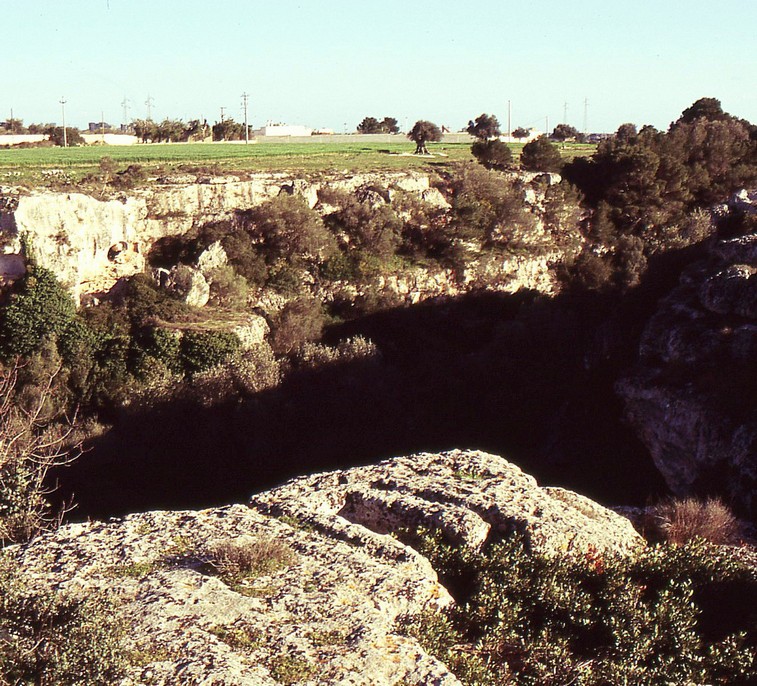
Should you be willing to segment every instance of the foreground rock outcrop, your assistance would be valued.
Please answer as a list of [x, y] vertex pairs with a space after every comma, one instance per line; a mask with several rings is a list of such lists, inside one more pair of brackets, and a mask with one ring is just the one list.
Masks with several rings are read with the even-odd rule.
[[[539, 488], [534, 479], [499, 457], [475, 451], [456, 451], [392, 459], [377, 465], [300, 478], [253, 498], [250, 503], [196, 512], [147, 512], [117, 520], [68, 525], [21, 548], [10, 549], [22, 571], [38, 586], [70, 591], [100, 589], [120, 604], [131, 626], [130, 638], [141, 657], [124, 684], [203, 684], [219, 686], [289, 683], [373, 685], [408, 684], [449, 686], [459, 683], [446, 667], [397, 630], [397, 618], [453, 602], [426, 559], [389, 533], [419, 527], [441, 530], [447, 538], [476, 548], [489, 538], [520, 530], [535, 548], [556, 552], [572, 549], [629, 551], [642, 543], [628, 521], [583, 497], [561, 489]], [[282, 567], [232, 584], [206, 563], [214, 546], [273, 540], [294, 553]]]
[[753, 518], [757, 517], [757, 307], [757, 234], [719, 242], [712, 249], [709, 259], [692, 265], [683, 273], [680, 284], [659, 306], [642, 335], [639, 364], [616, 385], [625, 402], [626, 415], [651, 453], [657, 467], [676, 495], [699, 495], [718, 494], [730, 501], [741, 514]]

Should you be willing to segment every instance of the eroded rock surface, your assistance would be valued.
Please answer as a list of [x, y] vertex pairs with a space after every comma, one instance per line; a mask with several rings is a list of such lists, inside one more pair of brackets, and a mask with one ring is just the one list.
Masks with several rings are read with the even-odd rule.
[[714, 246], [709, 260], [692, 265], [682, 276], [680, 284], [659, 306], [646, 328], [640, 344], [640, 361], [634, 370], [616, 385], [626, 404], [626, 414], [651, 452], [657, 466], [672, 490], [679, 495], [717, 494], [731, 502], [741, 514], [754, 518], [757, 512], [757, 305], [757, 234], [719, 242]]
[[[376, 465], [300, 478], [253, 498], [248, 506], [236, 505], [195, 512], [149, 512], [111, 521], [69, 525], [10, 552], [35, 585], [63, 590], [100, 589], [118, 601], [131, 624], [130, 639], [142, 657], [125, 683], [150, 685], [205, 684], [220, 686], [294, 683], [386, 686], [400, 684], [451, 686], [459, 683], [446, 667], [397, 630], [397, 618], [453, 602], [426, 559], [389, 534], [409, 527], [440, 528], [449, 539], [478, 548], [488, 537], [522, 530], [535, 547], [556, 552], [568, 549], [630, 550], [641, 543], [628, 521], [581, 496], [558, 489], [539, 488], [534, 479], [500, 457], [474, 451], [454, 451], [393, 459]], [[272, 541], [289, 546], [295, 555], [286, 567], [231, 584], [207, 566], [208, 552], [217, 542]]]
[[[24, 257], [33, 257], [37, 263], [53, 271], [79, 301], [103, 297], [118, 281], [146, 270], [146, 257], [156, 242], [170, 236], [181, 236], [206, 224], [233, 219], [237, 213], [259, 205], [283, 193], [299, 196], [323, 215], [335, 209], [319, 200], [320, 189], [341, 190], [368, 204], [386, 204], [399, 194], [409, 194], [435, 210], [448, 211], [450, 203], [425, 174], [406, 172], [381, 172], [303, 179], [277, 173], [252, 175], [248, 178], [175, 176], [156, 179], [151, 186], [122, 192], [114, 199], [98, 199], [82, 193], [68, 193], [0, 187], [0, 278], [13, 279], [24, 273]], [[519, 244], [519, 252], [477, 262], [474, 258], [462, 274], [450, 269], [415, 269], [388, 277], [382, 287], [410, 303], [440, 295], [455, 295], [482, 285], [511, 293], [525, 287], [552, 294], [557, 286], [552, 265], [580, 249], [581, 240], [577, 216], [560, 220], [561, 228], [556, 233], [545, 225], [544, 189], [525, 188], [523, 200], [530, 226], [525, 239], [532, 249]], [[225, 263], [217, 247], [196, 266], [204, 273]]]

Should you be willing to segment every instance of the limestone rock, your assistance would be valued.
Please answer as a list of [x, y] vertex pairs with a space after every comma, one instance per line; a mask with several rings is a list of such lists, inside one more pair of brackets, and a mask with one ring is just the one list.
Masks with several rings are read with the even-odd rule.
[[178, 265], [170, 271], [166, 281], [165, 286], [171, 290], [179, 294], [186, 304], [197, 307], [202, 307], [207, 304], [210, 296], [210, 287], [202, 272], [186, 265]]
[[657, 467], [673, 492], [679, 495], [718, 495], [733, 505], [741, 515], [754, 518], [757, 514], [757, 389], [755, 382], [757, 346], [757, 236], [746, 236], [717, 243], [711, 250], [709, 259], [692, 265], [683, 273], [680, 284], [658, 306], [657, 311], [649, 321], [641, 339], [639, 363], [615, 385], [625, 403], [625, 414], [651, 453]]
[[340, 534], [351, 538], [357, 530], [354, 525], [381, 533], [404, 528], [414, 529], [420, 527], [440, 530], [452, 541], [478, 548], [492, 535], [506, 536], [516, 531], [524, 534], [533, 548], [548, 551], [585, 550], [591, 545], [602, 550], [628, 551], [638, 545], [641, 540], [627, 520], [575, 494], [560, 490], [539, 488], [534, 478], [500, 457], [478, 451], [457, 450], [439, 454], [425, 453], [341, 472], [302, 477], [252, 499], [251, 506], [267, 513], [304, 520], [315, 526], [332, 530], [338, 524]]
[[216, 241], [201, 253], [197, 261], [197, 269], [207, 278], [213, 270], [217, 269], [228, 264], [228, 257], [226, 252], [219, 241]]
[[[299, 478], [252, 499], [249, 506], [235, 505], [194, 512], [149, 512], [109, 521], [69, 525], [7, 552], [38, 588], [100, 590], [116, 598], [130, 624], [130, 646], [143, 657], [123, 684], [138, 685], [213, 684], [217, 686], [293, 684], [284, 674], [296, 671], [297, 683], [384, 686], [400, 684], [459, 686], [459, 681], [413, 639], [397, 633], [397, 618], [448, 605], [453, 601], [426, 559], [388, 533], [407, 527], [440, 528], [449, 539], [478, 548], [489, 536], [522, 531], [536, 548], [556, 552], [568, 549], [630, 550], [641, 543], [628, 521], [584, 498], [561, 489], [540, 489], [535, 480], [501, 458], [476, 451], [455, 451], [392, 459], [372, 466]], [[239, 581], [224, 580], [207, 563], [209, 552], [217, 542], [248, 543], [273, 540], [295, 553], [287, 566]]]

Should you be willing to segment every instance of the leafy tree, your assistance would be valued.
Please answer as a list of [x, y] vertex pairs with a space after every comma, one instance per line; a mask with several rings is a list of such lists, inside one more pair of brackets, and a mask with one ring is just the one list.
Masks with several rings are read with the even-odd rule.
[[501, 175], [484, 169], [476, 165], [465, 165], [453, 179], [452, 198], [453, 221], [456, 235], [462, 239], [479, 241], [488, 247], [517, 241], [522, 233], [530, 230], [533, 224], [533, 215], [524, 208], [522, 197], [522, 190], [516, 187], [513, 182], [503, 179]]
[[144, 143], [156, 140], [158, 135], [157, 128], [157, 124], [151, 119], [144, 120], [140, 119], [135, 119], [131, 125], [135, 135]]
[[46, 134], [49, 129], [55, 128], [55, 124], [31, 123], [28, 127], [28, 133], [33, 135]]
[[638, 134], [637, 126], [632, 123], [625, 123], [620, 125], [615, 134], [616, 138], [621, 141], [628, 142], [634, 139]]
[[[404, 629], [450, 668], [465, 684], [581, 684], [589, 686], [612, 684], [751, 684], [756, 678], [754, 637], [749, 632], [755, 620], [753, 603], [742, 611], [743, 598], [755, 594], [755, 576], [748, 566], [699, 541], [683, 546], [651, 546], [634, 555], [606, 555], [591, 548], [583, 554], [545, 555], [531, 552], [517, 536], [488, 547], [481, 553], [440, 544], [439, 538], [422, 540], [420, 548], [448, 587], [456, 589], [457, 601], [441, 613], [428, 613], [406, 620]], [[730, 614], [730, 621], [713, 631], [706, 623], [714, 613], [719, 619]]]
[[562, 163], [559, 151], [556, 146], [549, 141], [546, 137], [541, 137], [526, 144], [522, 151], [520, 161], [523, 167], [527, 170], [532, 171], [555, 172], [560, 170]]
[[222, 122], [214, 124], [212, 128], [213, 141], [219, 141], [244, 140], [244, 124], [236, 122], [231, 118], [227, 118]]
[[429, 154], [426, 144], [428, 142], [436, 142], [440, 141], [442, 137], [442, 133], [439, 127], [435, 124], [426, 120], [418, 120], [407, 135], [410, 140], [416, 143], [416, 147], [415, 154]]
[[704, 97], [698, 100], [689, 107], [684, 110], [676, 123], [681, 124], [692, 123], [701, 118], [711, 121], [722, 121], [731, 117], [723, 111], [720, 101], [715, 98]]
[[381, 121], [373, 117], [365, 117], [357, 127], [357, 131], [362, 134], [373, 134], [384, 133], [395, 134], [399, 132], [399, 126], [396, 118], [390, 117], [386, 117]]
[[156, 137], [154, 142], [174, 142], [183, 141], [185, 134], [185, 124], [180, 120], [172, 120], [167, 118], [157, 125], [155, 133]]
[[[66, 138], [65, 142], [69, 147], [83, 145], [85, 142], [77, 128], [66, 127]], [[55, 127], [49, 127], [44, 131], [48, 136], [50, 141], [55, 145], [60, 146], [64, 145], [63, 127], [53, 126]]]
[[522, 127], [519, 127], [512, 131], [511, 135], [516, 138], [519, 139], [527, 138], [530, 134], [528, 130]]
[[23, 120], [18, 118], [9, 118], [2, 124], [2, 128], [8, 133], [13, 134], [23, 134], [27, 133], [27, 128], [23, 124]]
[[512, 161], [512, 153], [509, 147], [503, 142], [497, 139], [492, 140], [479, 140], [473, 143], [471, 148], [471, 152], [478, 162], [488, 169], [492, 169], [503, 170], [508, 168]]
[[381, 133], [382, 131], [380, 122], [376, 118], [372, 117], [365, 117], [362, 121], [357, 127], [357, 132], [364, 134], [372, 134]]
[[391, 134], [395, 134], [399, 133], [399, 127], [397, 119], [392, 117], [385, 117], [381, 123], [382, 132]]
[[335, 239], [326, 228], [319, 214], [308, 206], [301, 196], [284, 193], [269, 201], [245, 212], [241, 217], [245, 229], [255, 241], [259, 243], [267, 261], [270, 265], [282, 259], [292, 263], [309, 263], [321, 261], [336, 249]]
[[487, 141], [497, 137], [501, 134], [499, 122], [494, 115], [489, 115], [481, 113], [474, 121], [470, 121], [466, 130], [469, 134], [481, 141]]
[[75, 303], [70, 295], [57, 280], [52, 272], [39, 266], [32, 266], [16, 286], [17, 290], [0, 312], [0, 357], [7, 360], [20, 355], [27, 355], [39, 347], [45, 337], [62, 333], [75, 316]]
[[550, 137], [554, 140], [560, 141], [562, 142], [571, 139], [579, 139], [581, 136], [580, 132], [574, 127], [566, 124], [558, 124], [554, 129]]

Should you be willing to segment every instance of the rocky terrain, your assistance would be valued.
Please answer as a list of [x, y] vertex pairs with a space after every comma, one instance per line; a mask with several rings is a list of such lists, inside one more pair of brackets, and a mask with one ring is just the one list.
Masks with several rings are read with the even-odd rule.
[[[8, 551], [35, 586], [73, 593], [100, 589], [122, 607], [129, 624], [129, 640], [140, 657], [124, 684], [272, 685], [289, 683], [454, 685], [460, 682], [439, 662], [397, 628], [397, 619], [453, 602], [427, 560], [402, 541], [402, 530], [439, 529], [448, 540], [477, 548], [488, 540], [520, 531], [533, 549], [558, 554], [567, 551], [629, 552], [643, 543], [626, 519], [581, 496], [562, 489], [539, 487], [534, 479], [500, 457], [472, 450], [394, 458], [376, 465], [299, 478], [253, 498], [249, 503], [201, 511], [147, 512], [105, 522], [74, 523]], [[281, 564], [233, 582], [209, 562], [220, 544], [278, 551]]]
[[[0, 236], [4, 247], [0, 256], [0, 275], [7, 280], [22, 275], [27, 255], [55, 273], [80, 302], [106, 294], [120, 279], [146, 271], [148, 254], [155, 242], [168, 236], [180, 236], [203, 224], [229, 219], [280, 194], [298, 195], [322, 214], [334, 209], [319, 200], [320, 189], [352, 193], [362, 202], [373, 204], [391, 203], [394, 193], [407, 193], [431, 208], [449, 209], [449, 202], [426, 174], [384, 172], [308, 179], [294, 178], [284, 174], [260, 174], [249, 177], [183, 175], [153, 179], [151, 185], [95, 197], [91, 195], [5, 187], [0, 188]], [[411, 302], [437, 295], [454, 295], [487, 281], [500, 290], [512, 292], [524, 287], [552, 293], [556, 282], [549, 268], [564, 255], [565, 247], [553, 247], [532, 255], [516, 255], [472, 267], [465, 276], [462, 288], [451, 270], [414, 269], [407, 273], [385, 277], [382, 286]], [[528, 240], [540, 246], [550, 234], [544, 223], [544, 191], [537, 186], [526, 186], [522, 200], [533, 214], [535, 224]], [[577, 226], [573, 228], [573, 250], [580, 242]], [[543, 175], [549, 184], [560, 181], [558, 175]], [[526, 185], [541, 175], [522, 174]], [[201, 298], [191, 303], [204, 305]]]
[[[678, 286], [661, 303], [646, 327], [640, 343], [639, 360], [634, 369], [618, 382], [617, 389], [626, 403], [626, 415], [638, 432], [672, 491], [679, 495], [719, 493], [727, 498], [744, 515], [754, 518], [757, 513], [757, 369], [757, 237], [753, 234], [714, 243], [706, 260], [694, 263], [685, 270]], [[730, 210], [755, 213], [755, 194], [744, 191], [733, 197]], [[727, 214], [728, 207], [717, 208], [721, 214]]]

